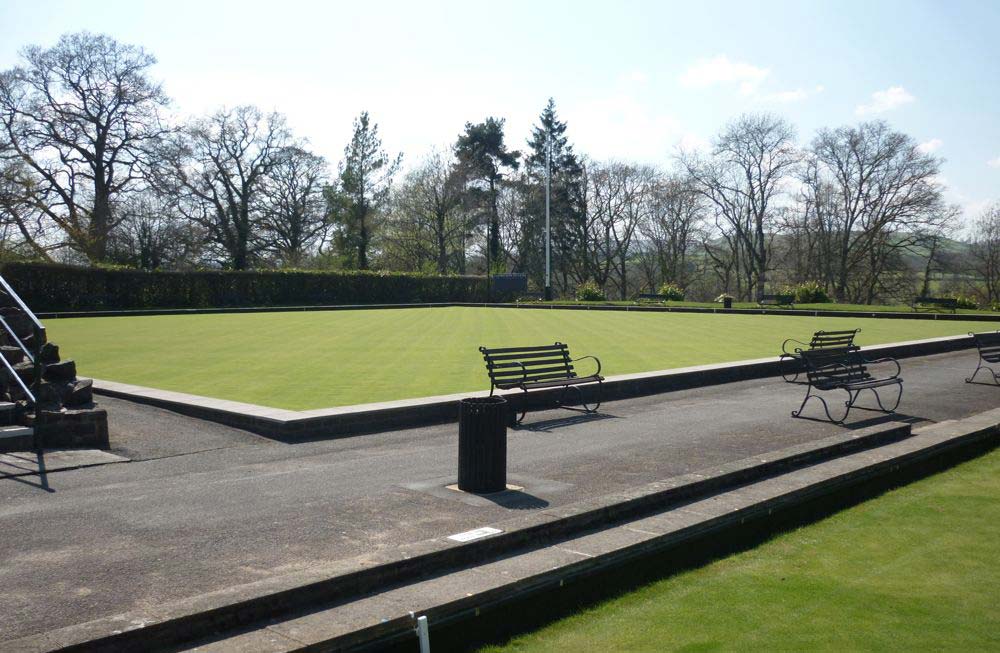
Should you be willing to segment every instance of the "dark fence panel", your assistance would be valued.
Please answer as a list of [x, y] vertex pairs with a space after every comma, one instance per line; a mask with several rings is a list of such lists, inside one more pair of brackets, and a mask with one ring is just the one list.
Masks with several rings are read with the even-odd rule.
[[0, 266], [0, 272], [34, 311], [119, 310], [158, 308], [202, 308], [313, 305], [463, 302], [484, 302], [487, 298], [487, 283], [484, 277], [458, 276], [429, 276], [388, 272], [221, 271], [173, 272], [94, 268], [35, 263], [8, 263]]

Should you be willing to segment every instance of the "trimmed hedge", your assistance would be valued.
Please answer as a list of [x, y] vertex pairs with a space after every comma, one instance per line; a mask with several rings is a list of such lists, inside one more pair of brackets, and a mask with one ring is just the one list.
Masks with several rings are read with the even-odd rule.
[[467, 276], [427, 276], [415, 274], [375, 272], [241, 271], [152, 272], [127, 269], [106, 269], [35, 263], [12, 263], [3, 264], [0, 272], [31, 309], [37, 312], [83, 310], [123, 310], [165, 308], [210, 308], [308, 305], [479, 302], [486, 300], [486, 278]]

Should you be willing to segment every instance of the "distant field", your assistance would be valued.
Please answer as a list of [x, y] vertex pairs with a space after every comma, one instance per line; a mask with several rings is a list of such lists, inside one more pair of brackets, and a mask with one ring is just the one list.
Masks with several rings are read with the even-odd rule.
[[862, 328], [859, 343], [873, 344], [959, 334], [994, 326], [970, 322], [828, 318], [772, 316], [502, 309], [454, 307], [450, 308], [56, 319], [47, 322], [51, 340], [61, 346], [64, 357], [77, 359], [81, 375], [225, 399], [298, 410], [488, 389], [479, 347], [566, 342], [576, 356], [591, 354], [601, 358], [606, 375], [645, 371], [776, 355], [784, 338], [806, 339], [817, 329]]
[[575, 653], [581, 651], [621, 651], [658, 653], [668, 651], [991, 651], [1000, 650], [1000, 608], [997, 603], [1000, 569], [995, 557], [1000, 543], [1000, 450], [777, 538], [756, 548], [652, 584], [500, 646], [485, 648], [482, 653]]

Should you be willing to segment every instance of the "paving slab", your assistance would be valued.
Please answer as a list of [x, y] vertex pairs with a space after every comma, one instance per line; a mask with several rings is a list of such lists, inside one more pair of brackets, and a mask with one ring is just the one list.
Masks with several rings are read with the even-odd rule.
[[[49, 493], [10, 478], [0, 482], [0, 581], [6, 590], [0, 597], [0, 642], [132, 611], [154, 610], [165, 604], [294, 576], [318, 579], [341, 560], [391, 558], [418, 543], [512, 519], [573, 509], [571, 504], [615, 493], [627, 496], [636, 486], [709, 469], [884, 422], [885, 416], [859, 411], [845, 427], [789, 418], [805, 389], [776, 380], [757, 380], [612, 402], [602, 408], [603, 419], [581, 421], [575, 414], [551, 410], [529, 415], [527, 428], [509, 431], [510, 474], [551, 484], [537, 492], [538, 506], [475, 505], [404, 485], [427, 483], [444, 491], [455, 479], [457, 430], [454, 424], [316, 442], [284, 444], [145, 406], [105, 400], [113, 430], [117, 412], [136, 427], [121, 450], [139, 453], [135, 462], [59, 472], [49, 477]], [[921, 424], [967, 416], [998, 405], [1000, 388], [962, 383], [975, 364], [973, 351], [904, 360], [906, 391], [899, 418]], [[201, 424], [211, 447], [201, 448], [197, 435]], [[180, 425], [184, 436], [171, 440]]]

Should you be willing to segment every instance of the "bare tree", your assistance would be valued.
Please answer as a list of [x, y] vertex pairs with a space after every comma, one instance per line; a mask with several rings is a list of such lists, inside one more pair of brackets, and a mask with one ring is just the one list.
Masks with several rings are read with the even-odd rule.
[[1000, 303], [1000, 202], [995, 202], [980, 215], [974, 225], [972, 244], [972, 254], [976, 271], [982, 278], [986, 293], [986, 299], [988, 303], [993, 304]]
[[199, 237], [192, 233], [187, 222], [179, 212], [174, 198], [147, 191], [129, 195], [125, 203], [115, 207], [116, 214], [121, 216], [108, 240], [108, 256], [110, 261], [147, 270], [151, 270], [181, 266], [197, 257]]
[[[418, 167], [408, 173], [394, 193], [393, 209], [390, 213], [387, 237], [397, 251], [407, 251], [414, 262], [431, 261], [439, 274], [447, 274], [450, 270], [455, 252], [461, 245], [462, 234], [469, 229], [461, 209], [462, 203], [463, 182], [456, 170], [455, 161], [450, 155], [434, 151], [422, 161]], [[422, 263], [417, 263], [413, 269], [419, 269]]]
[[644, 221], [638, 226], [647, 255], [642, 260], [649, 285], [654, 291], [659, 283], [668, 282], [684, 287], [688, 286], [688, 255], [696, 243], [700, 226], [707, 214], [703, 196], [694, 189], [690, 180], [682, 175], [671, 175], [655, 181], [648, 195], [649, 208]]
[[29, 47], [22, 52], [23, 64], [0, 74], [0, 129], [9, 145], [6, 156], [23, 162], [20, 187], [31, 205], [59, 227], [72, 246], [94, 263], [106, 260], [107, 240], [118, 219], [112, 210], [117, 198], [139, 184], [142, 164], [149, 144], [166, 134], [159, 113], [168, 101], [160, 86], [149, 79], [146, 73], [156, 60], [140, 48], [120, 43], [109, 37], [85, 32], [63, 36], [53, 48]]
[[715, 208], [720, 221], [726, 223], [724, 230], [739, 243], [734, 253], [740, 254], [747, 276], [748, 292], [754, 291], [757, 299], [764, 293], [770, 264], [769, 258], [770, 242], [773, 235], [775, 211], [774, 203], [801, 157], [795, 146], [795, 130], [784, 120], [771, 114], [743, 115], [726, 127], [715, 140], [712, 154], [708, 158], [688, 153], [682, 154], [680, 160], [695, 187]]
[[159, 191], [178, 196], [178, 207], [188, 219], [202, 228], [216, 260], [225, 267], [238, 270], [247, 269], [269, 245], [262, 195], [265, 179], [279, 161], [291, 138], [282, 115], [274, 113], [265, 116], [256, 107], [242, 106], [231, 110], [221, 110], [209, 117], [194, 122], [183, 129], [161, 152], [155, 181]]
[[812, 171], [804, 180], [808, 192], [823, 211], [818, 224], [822, 237], [821, 255], [826, 259], [835, 295], [841, 301], [873, 301], [888, 280], [886, 273], [893, 268], [903, 252], [925, 243], [928, 235], [947, 223], [951, 214], [944, 204], [939, 179], [940, 159], [920, 151], [913, 139], [902, 133], [893, 131], [883, 120], [834, 130], [821, 129], [810, 147], [808, 169]]
[[54, 227], [46, 212], [46, 195], [35, 183], [36, 179], [24, 163], [15, 159], [0, 160], [0, 224], [4, 232], [4, 251], [19, 251], [32, 258], [37, 258], [47, 261], [52, 261], [52, 255], [66, 246], [65, 242], [52, 236]]
[[614, 284], [621, 298], [629, 296], [628, 271], [634, 241], [639, 225], [646, 217], [649, 206], [647, 199], [656, 177], [655, 170], [647, 166], [639, 166], [618, 162], [590, 166], [586, 176], [588, 187], [586, 257], [588, 268], [587, 277], [603, 287], [610, 281]]
[[260, 194], [263, 220], [261, 225], [271, 248], [286, 268], [300, 266], [321, 241], [325, 239], [330, 226], [323, 189], [329, 183], [327, 162], [321, 157], [307, 151], [300, 145], [290, 145], [276, 155], [276, 162], [268, 173], [263, 178]]

